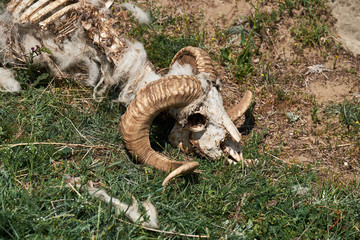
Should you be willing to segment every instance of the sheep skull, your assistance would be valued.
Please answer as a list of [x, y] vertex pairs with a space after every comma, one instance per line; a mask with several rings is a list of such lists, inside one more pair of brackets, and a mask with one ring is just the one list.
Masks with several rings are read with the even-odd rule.
[[211, 59], [208, 54], [200, 49], [192, 47], [186, 47], [179, 52], [174, 58], [170, 67], [183, 68], [188, 64], [191, 66], [192, 72], [200, 81], [204, 94], [202, 98], [183, 108], [170, 109], [170, 113], [177, 121], [169, 136], [169, 140], [174, 146], [178, 146], [182, 151], [189, 152], [196, 152], [211, 159], [218, 159], [223, 156], [229, 156], [233, 159], [228, 158], [228, 161], [232, 163], [242, 161], [241, 144], [241, 136], [233, 122], [243, 115], [251, 103], [252, 93], [247, 91], [242, 101], [233, 108], [229, 110], [229, 115], [224, 109], [222, 97], [219, 91], [220, 87], [219, 80]]
[[162, 78], [149, 83], [138, 92], [121, 119], [121, 129], [125, 143], [131, 154], [137, 158], [138, 162], [151, 165], [163, 171], [171, 172], [163, 182], [163, 186], [167, 184], [170, 179], [178, 175], [193, 171], [200, 164], [196, 162], [186, 162], [172, 161], [157, 153], [150, 147], [149, 138], [149, 128], [156, 115], [163, 111], [167, 111], [175, 118], [176, 123], [170, 134], [169, 139], [171, 143], [186, 152], [196, 152], [211, 159], [217, 159], [223, 156], [231, 156], [230, 162], [242, 161], [241, 144], [241, 136], [232, 120], [236, 119], [244, 113], [251, 103], [252, 96], [251, 92], [247, 92], [243, 100], [233, 108], [229, 110], [230, 116], [225, 111], [219, 89], [217, 75], [210, 57], [200, 49], [192, 47], [185, 47], [173, 59], [168, 76]]

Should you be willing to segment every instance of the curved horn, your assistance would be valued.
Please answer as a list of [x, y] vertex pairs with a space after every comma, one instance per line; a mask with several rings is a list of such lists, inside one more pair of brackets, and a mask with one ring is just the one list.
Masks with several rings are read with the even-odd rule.
[[236, 123], [239, 119], [247, 110], [250, 106], [252, 101], [253, 95], [253, 94], [251, 91], [247, 90], [242, 98], [239, 103], [227, 110], [227, 114], [228, 114], [232, 122]]
[[136, 158], [137, 162], [153, 166], [162, 171], [168, 172], [173, 171], [163, 182], [164, 187], [170, 179], [178, 175], [187, 173], [192, 171], [199, 166], [199, 162], [183, 162], [170, 160], [156, 152], [151, 148], [149, 138], [149, 130], [154, 119], [158, 114], [172, 107], [184, 107], [192, 102], [202, 96], [202, 90], [200, 81], [196, 78], [191, 76], [167, 76], [148, 84], [138, 92], [134, 99], [128, 107], [125, 113], [121, 118], [120, 129], [126, 146], [130, 153]]
[[190, 46], [183, 48], [173, 57], [170, 67], [177, 61], [182, 65], [186, 64], [190, 64], [192, 68], [195, 72], [193, 73], [196, 75], [203, 72], [206, 73], [210, 74], [212, 82], [216, 80], [217, 74], [216, 70], [215, 70], [213, 62], [209, 55], [204, 51], [202, 49]]

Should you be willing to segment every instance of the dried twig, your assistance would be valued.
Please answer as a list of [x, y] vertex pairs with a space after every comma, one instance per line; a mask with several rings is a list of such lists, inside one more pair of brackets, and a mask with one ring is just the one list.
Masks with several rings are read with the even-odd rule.
[[29, 143], [24, 143], [8, 144], [0, 145], [0, 150], [6, 148], [11, 148], [19, 146], [39, 145], [55, 145], [59, 146], [76, 147], [90, 148], [103, 149], [112, 149], [112, 147], [100, 145], [92, 145], [78, 144], [70, 143], [52, 142], [31, 142]]
[[67, 185], [71, 188], [72, 188], [73, 191], [77, 193], [76, 194], [80, 197], [83, 198], [81, 194], [80, 195], [79, 191], [76, 190], [74, 186], [70, 183], [67, 183]]
[[172, 231], [165, 231], [157, 229], [146, 227], [123, 220], [119, 218], [116, 219], [120, 221], [120, 222], [132, 225], [136, 225], [138, 227], [142, 228], [146, 230], [160, 233], [169, 235], [173, 235], [186, 237], [197, 238], [204, 238], [208, 239], [211, 237], [208, 235], [195, 235], [189, 234], [179, 233]]
[[297, 150], [302, 151], [317, 149], [326, 149], [333, 148], [346, 147], [354, 145], [356, 143], [346, 143], [348, 144], [343, 144], [332, 146], [327, 146], [317, 147], [319, 146], [305, 148], [299, 149]]

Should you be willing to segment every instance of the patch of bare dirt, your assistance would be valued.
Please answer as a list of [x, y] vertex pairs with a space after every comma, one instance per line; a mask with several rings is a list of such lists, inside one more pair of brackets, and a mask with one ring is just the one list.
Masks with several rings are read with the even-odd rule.
[[217, 29], [222, 28], [220, 29], [229, 28], [233, 23], [233, 22], [247, 15], [254, 10], [249, 1], [241, 0], [198, 0], [200, 1], [186, 0], [175, 1], [173, 0], [161, 0], [152, 2], [157, 6], [169, 10], [177, 15], [181, 15], [185, 14], [191, 16], [195, 15], [201, 17], [201, 21], [205, 23], [207, 32], [214, 34]]
[[341, 82], [334, 82], [326, 81], [322, 82], [320, 81], [316, 81], [310, 85], [310, 91], [316, 98], [319, 104], [320, 103], [326, 103], [331, 101], [334, 102], [341, 102], [347, 97], [345, 96], [350, 97], [351, 95], [351, 89], [350, 89], [348, 84]]

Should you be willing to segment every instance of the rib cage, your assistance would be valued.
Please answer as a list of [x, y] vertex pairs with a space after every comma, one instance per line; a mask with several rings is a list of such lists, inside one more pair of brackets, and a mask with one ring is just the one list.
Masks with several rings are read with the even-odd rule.
[[40, 0], [36, 2], [32, 0], [12, 0], [8, 5], [7, 10], [21, 23], [30, 23], [39, 25], [42, 30], [48, 30], [53, 32], [57, 39], [66, 38], [80, 27], [84, 29], [91, 40], [91, 42], [101, 48], [104, 52], [109, 61], [110, 61], [116, 66], [126, 45], [126, 40], [122, 37], [123, 33], [120, 28], [115, 28], [113, 27], [115, 20], [107, 16], [107, 14], [105, 10], [109, 8], [113, 2], [113, 0], [106, 2], [101, 2], [101, 6], [96, 6], [85, 0], [71, 1], [73, 0], [57, 0], [53, 1], [49, 0]]

